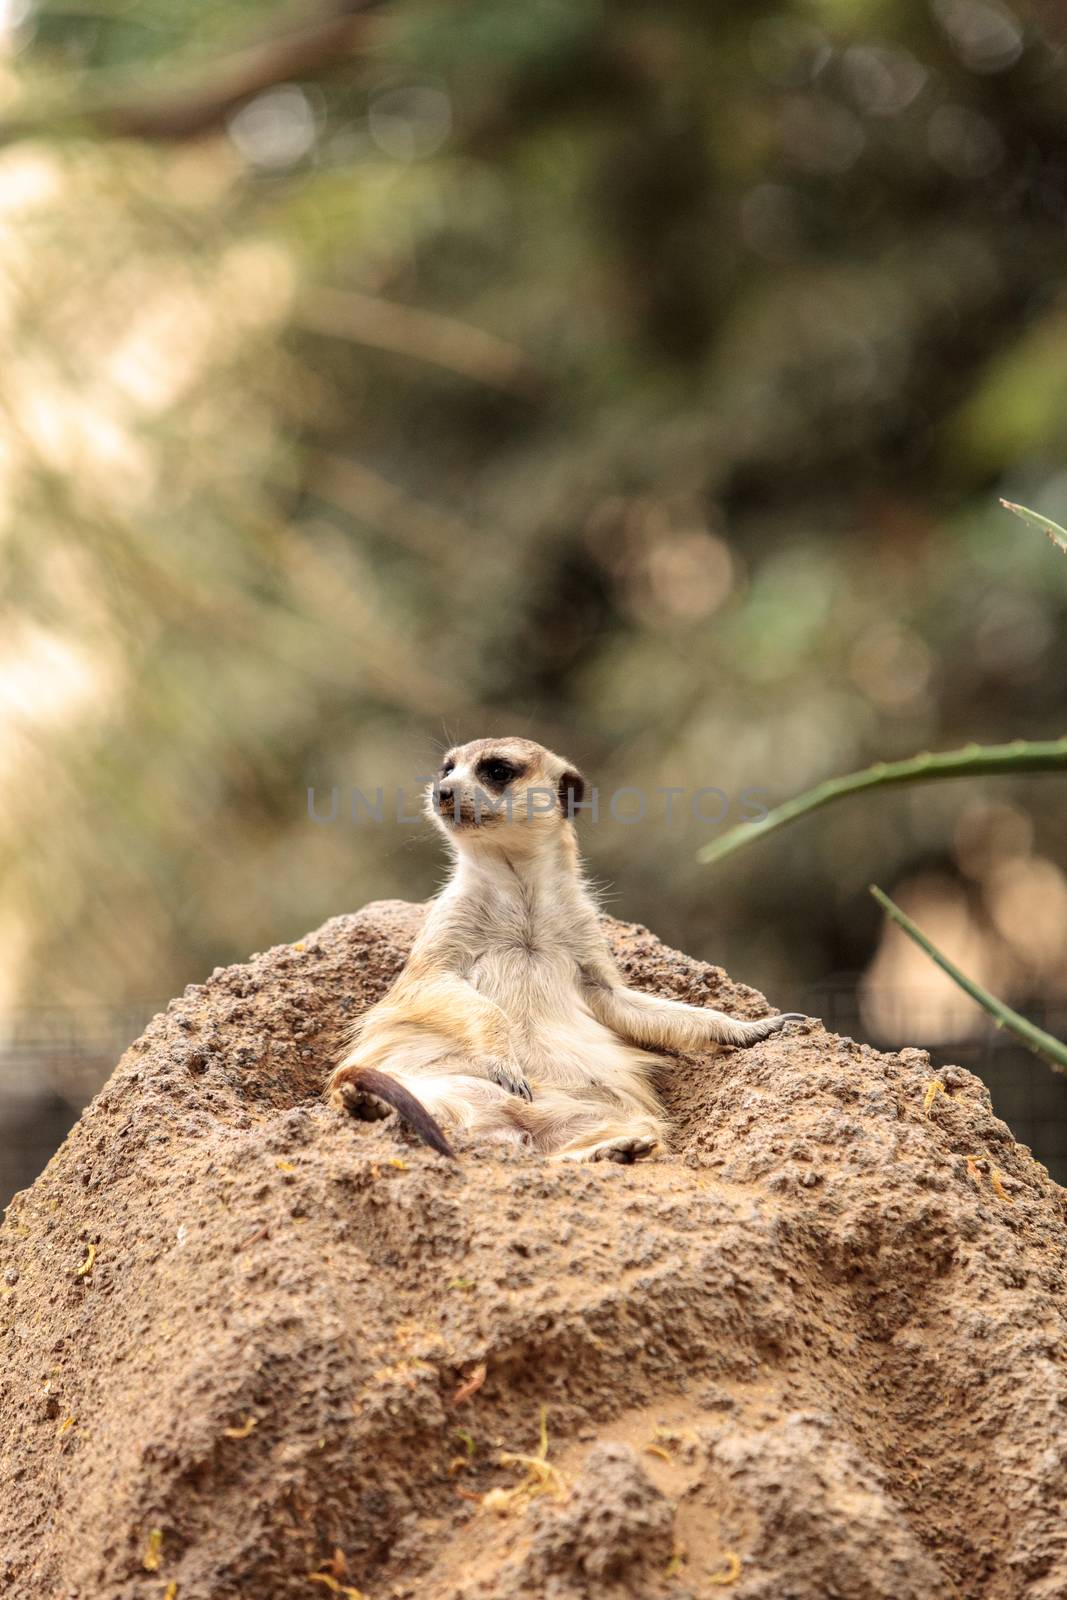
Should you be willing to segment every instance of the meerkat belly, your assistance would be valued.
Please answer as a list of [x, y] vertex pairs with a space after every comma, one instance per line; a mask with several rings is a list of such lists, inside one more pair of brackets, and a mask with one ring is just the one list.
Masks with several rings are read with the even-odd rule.
[[659, 1058], [627, 1043], [593, 1016], [575, 985], [575, 964], [565, 952], [538, 955], [523, 947], [517, 950], [503, 949], [482, 955], [468, 976], [476, 989], [503, 1009], [510, 1025], [514, 1055], [532, 1086], [540, 1082], [582, 1094], [599, 1094], [608, 1098], [629, 1097], [655, 1104], [648, 1079], [659, 1065]]

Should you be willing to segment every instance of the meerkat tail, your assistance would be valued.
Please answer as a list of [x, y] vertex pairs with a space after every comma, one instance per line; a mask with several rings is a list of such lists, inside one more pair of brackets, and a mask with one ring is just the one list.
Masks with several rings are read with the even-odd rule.
[[424, 1143], [446, 1158], [455, 1159], [454, 1152], [435, 1118], [410, 1091], [390, 1075], [372, 1068], [358, 1068], [352, 1072], [349, 1080], [392, 1107]]

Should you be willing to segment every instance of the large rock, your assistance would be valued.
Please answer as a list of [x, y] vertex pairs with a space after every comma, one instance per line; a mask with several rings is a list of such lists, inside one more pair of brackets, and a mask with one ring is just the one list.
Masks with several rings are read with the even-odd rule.
[[[883, 1056], [810, 1026], [747, 1051], [677, 1061], [663, 1086], [677, 1136], [672, 1159], [632, 1168], [563, 1165], [461, 1145], [456, 1165], [410, 1143], [394, 1124], [356, 1125], [323, 1108], [317, 1093], [352, 1021], [395, 977], [420, 921], [420, 907], [378, 904], [186, 991], [128, 1053], [41, 1178], [14, 1201], [0, 1235], [0, 1591], [27, 1600], [260, 1600], [364, 1590], [371, 1600], [732, 1594], [745, 1600], [933, 1600], [1067, 1596], [1067, 1386], [1064, 1381], [1064, 1196], [994, 1115], [980, 1081], [955, 1068], [934, 1077], [922, 1051]], [[637, 986], [753, 1015], [763, 999], [627, 924], [607, 924], [622, 967]]]

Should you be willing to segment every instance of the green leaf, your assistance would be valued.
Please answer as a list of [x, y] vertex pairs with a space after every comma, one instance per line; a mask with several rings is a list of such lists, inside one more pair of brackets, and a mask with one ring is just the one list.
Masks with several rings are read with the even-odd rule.
[[1027, 524], [1043, 531], [1060, 550], [1067, 553], [1067, 531], [1050, 519], [1023, 506], [1001, 499], [1000, 503]]
[[995, 1021], [998, 1027], [1006, 1028], [1016, 1035], [1030, 1050], [1048, 1060], [1057, 1070], [1067, 1072], [1067, 1046], [1014, 1011], [960, 971], [921, 931], [880, 888], [872, 884], [869, 891], [890, 917], [957, 985], [980, 1005]]

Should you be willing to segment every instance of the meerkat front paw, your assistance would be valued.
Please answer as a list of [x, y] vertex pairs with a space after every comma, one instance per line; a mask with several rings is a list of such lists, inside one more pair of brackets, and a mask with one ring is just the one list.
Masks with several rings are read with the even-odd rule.
[[486, 1074], [488, 1078], [511, 1094], [528, 1102], [532, 1101], [532, 1091], [528, 1082], [524, 1077], [515, 1073], [502, 1062], [494, 1061], [487, 1065]]
[[739, 1026], [743, 1034], [735, 1043], [742, 1048], [746, 1048], [771, 1037], [793, 1022], [805, 1022], [810, 1020], [806, 1015], [795, 1013], [784, 1013], [754, 1020], [740, 1022]]
[[644, 1136], [627, 1136], [613, 1139], [595, 1147], [589, 1154], [589, 1159], [593, 1161], [609, 1160], [621, 1164], [631, 1164], [639, 1160], [650, 1157], [657, 1148], [658, 1142], [655, 1138]]

